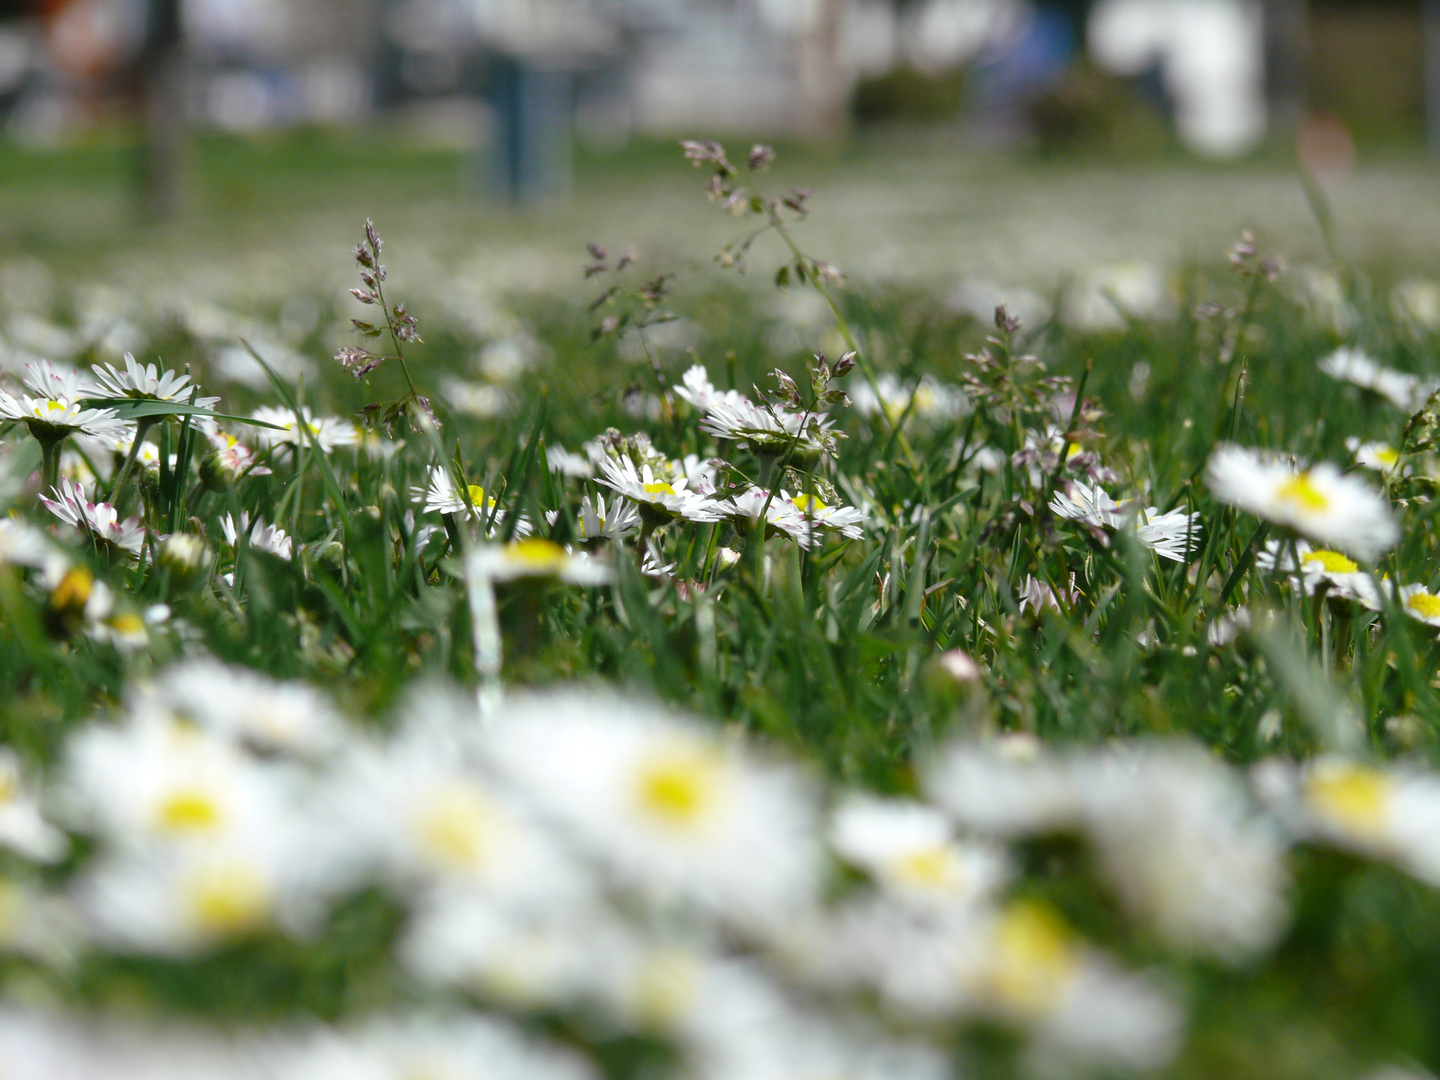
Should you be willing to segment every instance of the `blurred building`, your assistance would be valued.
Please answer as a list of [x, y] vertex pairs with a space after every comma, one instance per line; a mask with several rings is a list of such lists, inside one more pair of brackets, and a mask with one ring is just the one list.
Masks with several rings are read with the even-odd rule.
[[[856, 82], [898, 69], [929, 73], [968, 69], [991, 100], [1016, 100], [1056, 79], [1082, 54], [1157, 99], [1186, 143], [1201, 154], [1232, 156], [1257, 145], [1271, 124], [1322, 111], [1362, 137], [1417, 134], [1440, 110], [1440, 0], [167, 0], [180, 5], [188, 60], [189, 112], [202, 123], [239, 131], [284, 125], [361, 122], [383, 110], [413, 119], [417, 128], [469, 144], [495, 139], [506, 123], [572, 124], [584, 138], [615, 142], [635, 134], [742, 133], [830, 138], [844, 134]], [[0, 0], [0, 111], [12, 133], [35, 138], [92, 122], [126, 92], [128, 69], [145, 41], [147, 21], [165, 0]]]

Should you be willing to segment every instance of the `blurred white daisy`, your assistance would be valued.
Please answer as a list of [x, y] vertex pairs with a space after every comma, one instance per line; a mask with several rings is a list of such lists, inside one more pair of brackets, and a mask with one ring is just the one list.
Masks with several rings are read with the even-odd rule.
[[608, 583], [612, 577], [611, 568], [592, 556], [584, 553], [571, 553], [552, 541], [532, 537], [502, 545], [478, 545], [468, 554], [469, 572], [497, 582], [528, 578], [554, 578], [571, 584], [599, 585]]
[[152, 697], [166, 708], [221, 739], [268, 754], [278, 752], [317, 756], [335, 749], [346, 739], [346, 725], [326, 695], [316, 688], [300, 682], [281, 682], [247, 669], [225, 665], [210, 659], [191, 659], [166, 669], [152, 685], [136, 692]]
[[42, 495], [39, 499], [55, 516], [112, 550], [125, 552], [129, 557], [138, 557], [147, 531], [138, 516], [121, 520], [115, 508], [107, 503], [89, 501], [80, 483], [61, 479], [57, 487], [52, 489], [53, 499]]
[[69, 849], [69, 842], [64, 833], [45, 820], [41, 813], [38, 800], [23, 774], [18, 756], [8, 747], [0, 747], [0, 846], [34, 862], [49, 863], [63, 858]]
[[568, 451], [558, 446], [546, 447], [547, 464], [551, 472], [578, 479], [587, 479], [594, 475], [594, 465], [591, 459], [584, 455]]
[[595, 692], [536, 694], [511, 703], [486, 733], [486, 755], [542, 813], [567, 830], [619, 878], [655, 897], [680, 896], [741, 925], [771, 926], [813, 901], [817, 864], [811, 795], [796, 772], [753, 759], [736, 744], [721, 741], [700, 727], [656, 707]]
[[894, 373], [884, 372], [877, 375], [874, 389], [868, 382], [860, 382], [850, 390], [852, 406], [861, 416], [873, 416], [883, 412], [891, 420], [897, 420], [908, 411], [911, 418], [933, 423], [954, 419], [968, 414], [973, 409], [969, 397], [960, 388], [942, 383], [928, 375], [922, 376], [917, 383], [904, 384]]
[[1333, 464], [1323, 463], [1302, 471], [1270, 456], [1230, 444], [1222, 444], [1213, 451], [1206, 469], [1206, 480], [1217, 499], [1278, 525], [1289, 527], [1313, 541], [1346, 552], [1363, 561], [1372, 562], [1398, 541], [1400, 532], [1387, 503], [1360, 478], [1343, 474]]
[[1327, 755], [1302, 767], [1270, 758], [1255, 770], [1255, 785], [1287, 825], [1298, 835], [1314, 837], [1360, 853], [1392, 861], [1432, 886], [1440, 886], [1440, 775], [1409, 765], [1379, 765]]
[[1375, 441], [1361, 443], [1359, 439], [1352, 437], [1346, 439], [1346, 447], [1353, 453], [1356, 464], [1384, 475], [1394, 471], [1400, 460], [1399, 452], [1387, 443]]
[[1340, 381], [1347, 382], [1378, 394], [1404, 410], [1413, 412], [1421, 407], [1428, 398], [1440, 385], [1440, 380], [1428, 379], [1386, 367], [1358, 348], [1342, 347], [1320, 361], [1318, 365], [1320, 371]]
[[341, 446], [351, 446], [359, 443], [359, 432], [350, 421], [331, 417], [315, 418], [308, 406], [303, 409], [303, 429], [300, 417], [293, 410], [283, 407], [263, 406], [251, 412], [252, 417], [275, 427], [256, 427], [256, 438], [267, 445], [285, 445], [301, 447], [314, 443], [326, 454]]
[[834, 812], [829, 834], [831, 846], [841, 858], [871, 875], [884, 890], [905, 902], [927, 909], [971, 905], [991, 897], [1007, 880], [1010, 866], [1001, 850], [993, 846], [959, 840], [949, 819], [939, 810], [919, 803], [857, 795], [844, 800]]
[[1258, 815], [1233, 772], [1200, 747], [1179, 743], [1146, 743], [1117, 746], [1079, 755], [1070, 761], [1071, 783], [1080, 796], [1082, 827], [1096, 846], [1101, 866], [1122, 902], [1132, 914], [1145, 920], [1173, 947], [1235, 963], [1246, 960], [1273, 944], [1286, 923], [1288, 879], [1283, 839], [1272, 822]]

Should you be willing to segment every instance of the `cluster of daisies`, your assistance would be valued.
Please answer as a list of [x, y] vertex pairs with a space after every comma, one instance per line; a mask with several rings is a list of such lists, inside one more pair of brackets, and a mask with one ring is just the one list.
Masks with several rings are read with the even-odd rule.
[[[573, 453], [557, 447], [547, 448], [547, 465], [559, 476], [591, 481], [610, 492], [609, 504], [601, 491], [583, 495], [572, 533], [581, 546], [590, 548], [634, 536], [648, 541], [655, 531], [669, 524], [688, 525], [729, 524], [731, 538], [739, 539], [762, 526], [765, 537], [782, 536], [807, 549], [834, 539], [858, 539], [863, 533], [867, 513], [859, 507], [840, 505], [827, 484], [825, 493], [767, 486], [728, 460], [690, 455], [674, 460], [655, 447], [644, 433], [625, 435], [613, 429]], [[790, 463], [812, 465], [834, 453], [834, 421], [828, 414], [768, 403], [757, 404], [736, 390], [717, 392], [703, 366], [695, 365], [674, 390], [676, 397], [695, 410], [701, 433], [746, 449], [762, 471], [773, 471]], [[470, 522], [489, 536], [529, 537], [535, 526], [523, 517], [508, 523], [506, 512], [479, 484], [460, 484], [448, 468], [431, 467], [427, 486], [411, 489], [424, 510]], [[739, 557], [735, 546], [721, 546], [716, 564]], [[661, 569], [652, 546], [645, 547], [646, 567]], [[547, 525], [555, 526], [559, 511], [547, 512]], [[795, 468], [787, 473], [803, 480], [804, 472]]]
[[[1176, 988], [1092, 945], [1025, 882], [1011, 843], [1056, 834], [1082, 836], [1120, 907], [1177, 953], [1232, 965], [1274, 948], [1288, 924], [1289, 845], [1322, 842], [1390, 863], [1440, 887], [1440, 777], [1326, 757], [1304, 766], [1272, 760], [1242, 774], [1189, 743], [1137, 743], [1055, 753], [1026, 736], [954, 743], [920, 764], [920, 798], [889, 798], [821, 786], [795, 765], [662, 707], [584, 686], [513, 697], [485, 722], [472, 699], [441, 685], [420, 688], [389, 726], [355, 724], [315, 689], [196, 659], [131, 686], [122, 709], [74, 730], [49, 775], [28, 773], [10, 753], [0, 757], [0, 951], [64, 973], [93, 954], [198, 961], [233, 942], [271, 936], [319, 942], [337, 905], [366, 889], [382, 888], [405, 913], [393, 958], [398, 997], [429, 1006], [336, 1029], [176, 1030], [36, 1008], [0, 1010], [0, 1051], [9, 1077], [97, 1076], [166, 1076], [186, 1060], [208, 1076], [414, 1075], [423, 1062], [448, 1076], [596, 1077], [584, 1055], [520, 1034], [528, 1017], [566, 1015], [601, 1042], [628, 1033], [664, 1041], [689, 1077], [947, 1078], [953, 1041], [977, 1022], [1017, 1031], [1032, 1069], [1122, 1071], [1163, 1067], [1184, 1040], [1184, 1003]], [[978, 678], [975, 662], [955, 653], [944, 667], [958, 681]]]
[[[1376, 563], [1400, 541], [1402, 532], [1390, 499], [1353, 469], [1374, 470], [1386, 484], [1417, 469], [1434, 470], [1427, 454], [1406, 455], [1384, 443], [1350, 440], [1347, 444], [1356, 458], [1351, 471], [1329, 462], [1307, 464], [1273, 453], [1224, 444], [1215, 447], [1205, 469], [1205, 479], [1216, 499], [1262, 520], [1256, 539], [1266, 536], [1254, 557], [1258, 572], [1293, 582], [1308, 596], [1323, 595], [1338, 603], [1356, 605], [1377, 613], [1391, 607], [1424, 624], [1440, 627], [1440, 598], [1426, 582], [1398, 583], [1376, 569]], [[1346, 348], [1327, 357], [1318, 364], [1322, 372], [1373, 393], [1408, 413], [1419, 413], [1440, 386], [1385, 367], [1358, 350]], [[1242, 612], [1222, 616], [1232, 623]]]

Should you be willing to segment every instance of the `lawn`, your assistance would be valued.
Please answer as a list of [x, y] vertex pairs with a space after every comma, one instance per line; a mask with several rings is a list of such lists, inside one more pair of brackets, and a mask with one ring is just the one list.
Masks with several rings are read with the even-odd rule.
[[[468, 195], [464, 155], [384, 137], [310, 135], [199, 146], [196, 202], [184, 220], [147, 232], [129, 222], [123, 147], [0, 151], [4, 385], [0, 394], [0, 1025], [4, 1075], [449, 1076], [913, 1078], [1152, 1074], [1173, 1077], [1421, 1076], [1440, 1067], [1440, 819], [1436, 485], [1440, 483], [1440, 306], [1433, 171], [1403, 156], [1306, 190], [1283, 164], [1016, 162], [902, 141], [731, 162], [704, 144], [581, 157], [572, 203], [518, 214]], [[1335, 220], [1328, 250], [1314, 210]]]

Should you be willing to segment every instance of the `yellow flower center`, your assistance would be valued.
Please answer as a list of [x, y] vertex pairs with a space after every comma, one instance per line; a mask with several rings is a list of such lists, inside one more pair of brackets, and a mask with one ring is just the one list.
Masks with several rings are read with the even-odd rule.
[[1440, 596], [1422, 592], [1418, 592], [1406, 598], [1405, 603], [1406, 607], [1423, 618], [1440, 618]]
[[891, 867], [891, 874], [899, 884], [927, 890], [953, 889], [959, 884], [963, 875], [960, 862], [951, 848], [943, 846], [911, 852], [895, 860]]
[[48, 400], [40, 403], [39, 413], [43, 416], [50, 416], [56, 413], [64, 413], [68, 407], [66, 403], [58, 400]]
[[116, 616], [109, 621], [109, 625], [116, 633], [129, 637], [144, 635], [145, 625], [143, 620], [140, 616], [133, 613], [123, 613]]
[[695, 956], [685, 950], [661, 947], [648, 955], [640, 964], [629, 990], [630, 1006], [641, 1025], [656, 1030], [667, 1030], [676, 1027], [695, 1004], [699, 987], [700, 971]]
[[1373, 452], [1374, 458], [1387, 466], [1393, 466], [1399, 461], [1399, 454], [1397, 450], [1388, 446], [1377, 447]]
[[1367, 836], [1375, 836], [1383, 830], [1394, 783], [1388, 776], [1376, 769], [1355, 765], [1331, 765], [1317, 768], [1306, 781], [1304, 794], [1307, 802], [1315, 813], [1345, 828]]
[[702, 827], [714, 812], [722, 793], [722, 762], [716, 753], [702, 748], [676, 748], [655, 753], [642, 763], [636, 777], [635, 795], [639, 810], [645, 816], [671, 829], [688, 830]]
[[1313, 485], [1308, 472], [1301, 472], [1279, 486], [1276, 492], [1277, 499], [1284, 503], [1289, 503], [1302, 510], [1317, 512], [1322, 512], [1330, 506], [1330, 499]]
[[819, 497], [812, 494], [803, 494], [791, 500], [797, 509], [803, 513], [814, 514], [827, 508], [827, 505]]
[[668, 483], [661, 481], [643, 484], [643, 490], [646, 495], [669, 495], [674, 496], [676, 493], [673, 487]]
[[161, 804], [158, 811], [158, 821], [161, 831], [175, 833], [191, 833], [208, 831], [220, 825], [222, 814], [218, 803], [208, 792], [193, 789], [174, 791]]
[[489, 509], [495, 505], [494, 500], [490, 499], [487, 504], [486, 494], [483, 486], [475, 484], [467, 485], [467, 491], [470, 503], [475, 509]]
[[539, 538], [529, 538], [506, 545], [506, 554], [516, 562], [535, 570], [550, 573], [558, 572], [563, 566], [568, 556], [561, 546], [551, 541]]
[[1302, 567], [1308, 568], [1313, 564], [1318, 564], [1320, 569], [1328, 573], [1340, 574], [1357, 572], [1359, 568], [1357, 563], [1340, 553], [1329, 550], [1313, 550], [1302, 556]]
[[1079, 960], [1068, 929], [1057, 913], [1042, 903], [1022, 900], [1012, 903], [1000, 917], [995, 930], [993, 967], [991, 973], [994, 991], [1001, 1002], [1019, 1012], [1032, 1015], [1043, 1012], [1055, 1003], [1078, 966]]
[[468, 785], [455, 784], [443, 788], [430, 797], [418, 816], [416, 826], [421, 849], [438, 864], [458, 867], [472, 867], [482, 863], [491, 849], [496, 813], [483, 793]]
[[93, 576], [87, 568], [78, 566], [67, 571], [57, 585], [50, 598], [51, 607], [58, 610], [84, 608], [92, 593], [94, 582]]
[[7, 769], [0, 769], [0, 806], [10, 801], [18, 795], [19, 791], [18, 777]]
[[185, 890], [194, 921], [201, 929], [214, 934], [232, 934], [257, 925], [265, 919], [271, 906], [272, 894], [268, 884], [252, 866], [236, 863], [205, 866], [193, 875]]

